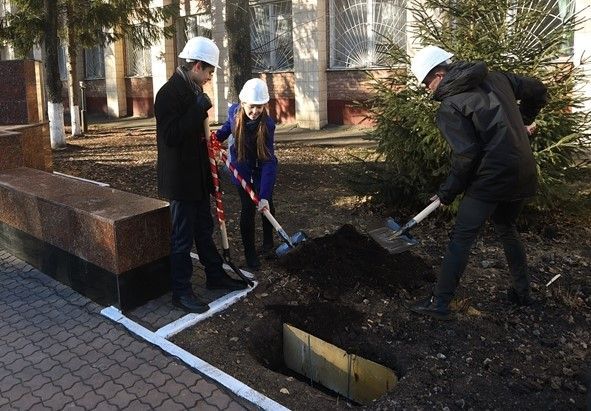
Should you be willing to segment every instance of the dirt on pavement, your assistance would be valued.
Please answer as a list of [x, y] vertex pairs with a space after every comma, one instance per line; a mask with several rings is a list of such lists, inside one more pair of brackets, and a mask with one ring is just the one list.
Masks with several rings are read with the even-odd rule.
[[[275, 195], [276, 217], [289, 234], [302, 229], [313, 239], [280, 259], [263, 259], [263, 269], [256, 274], [259, 285], [249, 296], [220, 314], [173, 337], [173, 342], [293, 410], [317, 410], [363, 408], [287, 370], [282, 360], [281, 327], [285, 321], [351, 352], [392, 368], [401, 380], [393, 390], [365, 408], [374, 409], [551, 409], [555, 410], [586, 409], [586, 374], [591, 368], [591, 278], [590, 274], [591, 230], [590, 215], [558, 213], [541, 222], [519, 228], [528, 253], [535, 305], [517, 308], [507, 302], [508, 273], [502, 249], [488, 224], [475, 244], [454, 304], [456, 319], [447, 323], [411, 314], [407, 307], [429, 293], [437, 274], [451, 225], [444, 213], [435, 213], [412, 231], [421, 243], [402, 254], [391, 255], [382, 250], [365, 233], [381, 225], [388, 214], [403, 220], [411, 216], [411, 210], [387, 210], [370, 206], [366, 199], [356, 197], [344, 181], [351, 167], [349, 154], [361, 155], [371, 149], [356, 147], [302, 147], [294, 143], [276, 145], [280, 166]], [[54, 170], [109, 183], [112, 187], [156, 198], [155, 139], [153, 129], [110, 130], [94, 126], [85, 137], [68, 140], [68, 149], [54, 153]], [[226, 181], [224, 199], [233, 256], [239, 257], [242, 251], [238, 226], [239, 200], [235, 188]], [[560, 277], [547, 287], [547, 282], [560, 273]]]

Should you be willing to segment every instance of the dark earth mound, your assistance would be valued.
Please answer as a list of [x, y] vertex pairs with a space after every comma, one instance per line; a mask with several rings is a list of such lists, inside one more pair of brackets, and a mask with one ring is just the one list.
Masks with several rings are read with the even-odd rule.
[[279, 264], [289, 273], [306, 279], [323, 291], [336, 292], [340, 295], [349, 291], [353, 287], [376, 288], [383, 288], [383, 292], [390, 293], [397, 288], [413, 289], [426, 281], [432, 282], [435, 277], [430, 267], [420, 258], [410, 253], [390, 254], [368, 236], [360, 234], [352, 225], [347, 224], [341, 227], [333, 234], [307, 241], [302, 245], [281, 258]]

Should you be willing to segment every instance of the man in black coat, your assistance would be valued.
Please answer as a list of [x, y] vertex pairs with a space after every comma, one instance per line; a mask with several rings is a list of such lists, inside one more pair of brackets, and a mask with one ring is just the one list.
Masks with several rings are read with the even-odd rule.
[[193, 269], [190, 253], [194, 240], [200, 262], [205, 266], [206, 288], [235, 290], [245, 288], [247, 283], [229, 277], [223, 268], [223, 261], [213, 241], [213, 221], [210, 208], [210, 196], [214, 189], [210, 169], [204, 122], [208, 116], [207, 111], [213, 106], [201, 87], [211, 79], [219, 58], [219, 50], [212, 40], [202, 37], [196, 37], [189, 40], [179, 57], [186, 60], [162, 87], [157, 94], [154, 105], [157, 129], [157, 145], [158, 149], [157, 170], [159, 195], [170, 200], [172, 226], [171, 249], [172, 301], [175, 306], [190, 312], [200, 313], [209, 309], [208, 305], [194, 294], [190, 281]]
[[534, 119], [547, 101], [547, 89], [539, 80], [508, 73], [489, 71], [483, 62], [450, 62], [453, 54], [434, 46], [428, 46], [418, 52], [411, 63], [411, 69], [419, 81], [433, 93], [432, 98], [441, 102], [437, 115], [437, 125], [452, 150], [451, 169], [448, 177], [432, 200], [439, 198], [442, 204], [451, 204], [458, 194], [464, 193], [438, 279], [432, 295], [423, 302], [412, 307], [412, 311], [441, 319], [450, 319], [449, 304], [467, 264], [471, 247], [485, 221], [491, 217], [496, 232], [502, 243], [512, 279], [512, 285], [508, 292], [509, 301], [519, 305], [531, 304], [530, 288], [525, 251], [516, 229], [516, 221], [527, 199], [535, 195], [537, 187], [537, 169], [528, 138], [535, 130]]

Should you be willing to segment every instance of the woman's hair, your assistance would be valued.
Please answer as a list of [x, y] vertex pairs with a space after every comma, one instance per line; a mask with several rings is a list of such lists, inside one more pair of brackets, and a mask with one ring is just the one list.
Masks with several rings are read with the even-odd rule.
[[[248, 119], [243, 107], [241, 105], [236, 116], [233, 132], [237, 149], [238, 161], [244, 161], [246, 158], [246, 123]], [[264, 107], [259, 119], [259, 123], [255, 131], [256, 141], [256, 150], [257, 158], [263, 160], [269, 159], [270, 155], [268, 148], [267, 150], [266, 140], [268, 135], [267, 124], [267, 118], [268, 116], [266, 107]]]

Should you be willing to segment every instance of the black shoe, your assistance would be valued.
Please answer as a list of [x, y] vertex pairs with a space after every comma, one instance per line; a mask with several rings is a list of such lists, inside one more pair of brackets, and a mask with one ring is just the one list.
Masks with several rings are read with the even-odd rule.
[[201, 313], [205, 312], [209, 310], [209, 305], [192, 294], [188, 294], [190, 295], [174, 296], [172, 298], [172, 304], [176, 307], [183, 309], [185, 311], [192, 313]]
[[247, 267], [252, 270], [254, 271], [258, 271], [261, 267], [261, 263], [258, 257], [256, 256], [254, 256], [246, 259]]
[[268, 244], [264, 243], [261, 249], [261, 253], [264, 258], [268, 260], [277, 258], [276, 257], [275, 250], [275, 245], [272, 243]]
[[515, 289], [512, 288], [507, 291], [507, 299], [512, 303], [518, 306], [529, 306], [535, 303], [535, 300], [533, 299], [528, 291], [522, 293], [518, 293]]
[[449, 308], [449, 304], [446, 303], [442, 300], [432, 295], [430, 297], [423, 301], [411, 307], [410, 310], [415, 313], [425, 315], [440, 320], [451, 320], [452, 318], [451, 312]]
[[226, 275], [225, 275], [220, 278], [211, 279], [207, 279], [206, 284], [206, 288], [210, 290], [223, 289], [232, 291], [244, 289], [248, 287], [248, 284], [242, 280], [234, 279]]

